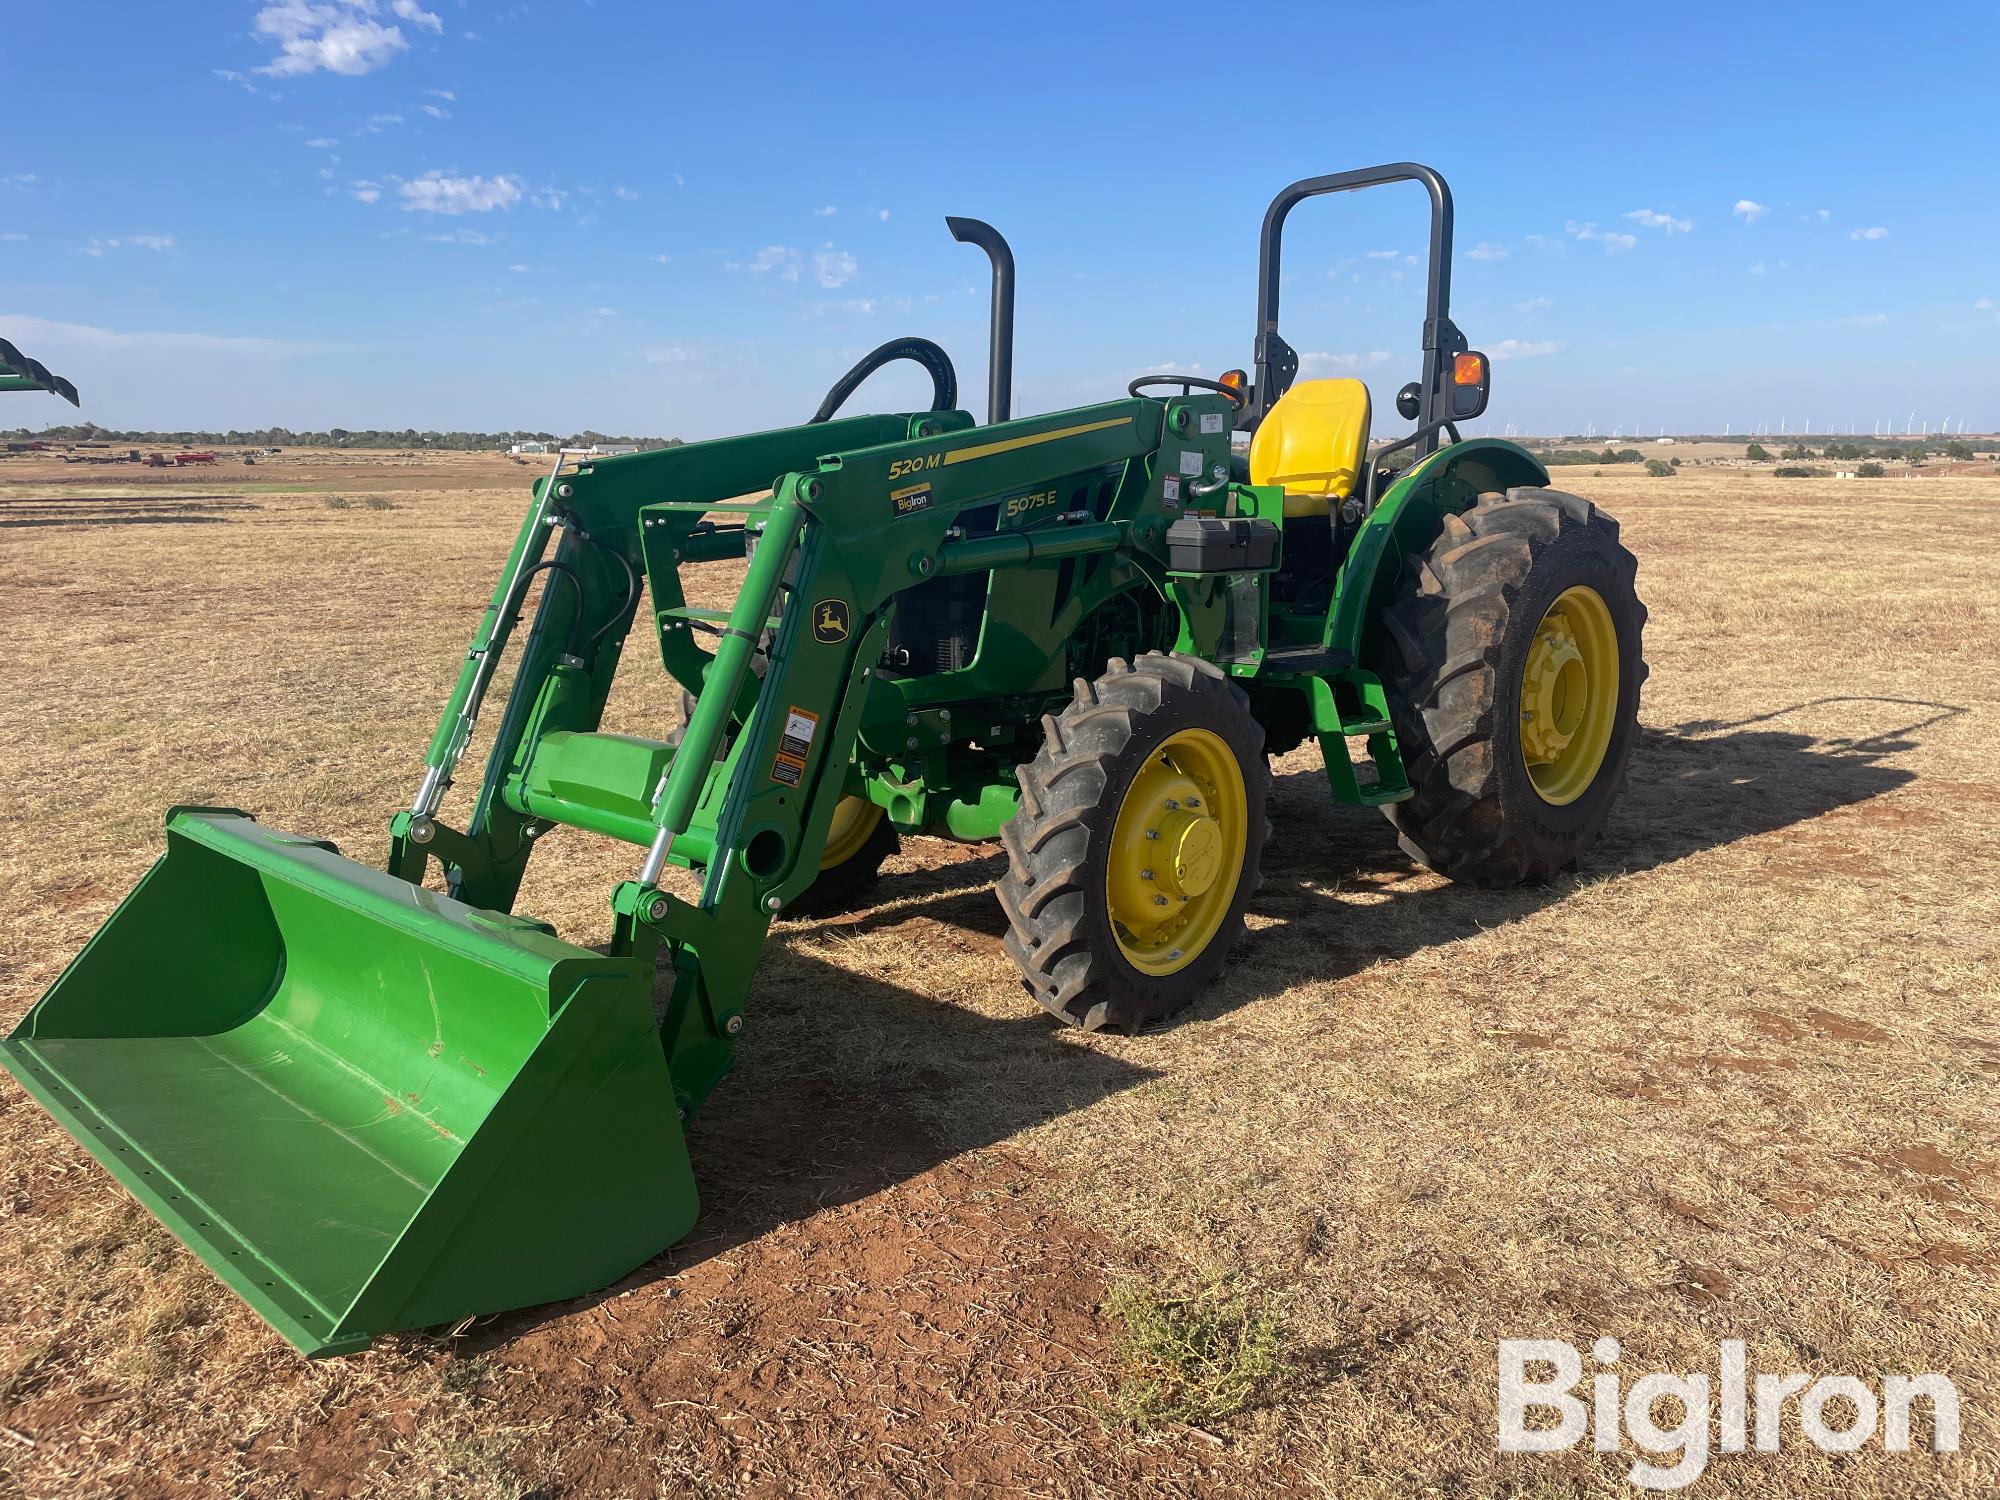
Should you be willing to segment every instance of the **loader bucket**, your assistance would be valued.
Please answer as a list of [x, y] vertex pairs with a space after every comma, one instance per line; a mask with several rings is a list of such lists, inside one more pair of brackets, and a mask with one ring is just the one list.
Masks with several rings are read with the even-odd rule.
[[0, 1050], [6, 1067], [157, 1216], [288, 1340], [310, 1356], [353, 1350], [379, 1334], [578, 1295], [611, 1282], [687, 1233], [698, 1201], [652, 1003], [650, 967], [565, 944], [526, 920], [485, 912], [344, 859], [330, 846], [271, 831], [233, 810], [179, 808], [168, 814], [166, 852]]

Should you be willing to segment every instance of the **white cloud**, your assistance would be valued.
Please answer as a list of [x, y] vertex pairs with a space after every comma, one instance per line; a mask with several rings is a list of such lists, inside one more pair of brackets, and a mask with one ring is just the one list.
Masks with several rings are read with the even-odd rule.
[[890, 211], [885, 208], [878, 211], [878, 217], [880, 221], [886, 222], [890, 219], [891, 215]]
[[522, 198], [524, 190], [520, 178], [504, 173], [490, 178], [482, 176], [449, 176], [432, 170], [413, 180], [399, 182], [398, 191], [406, 201], [401, 205], [405, 211], [419, 211], [453, 215], [510, 208]]
[[1477, 261], [1497, 261], [1507, 258], [1508, 253], [1504, 246], [1482, 241], [1474, 246], [1467, 254], [1469, 259]]
[[434, 119], [450, 119], [450, 112], [437, 105], [427, 103], [418, 106], [424, 114]]
[[122, 332], [94, 326], [70, 324], [26, 316], [0, 315], [0, 336], [44, 350], [123, 356], [222, 354], [268, 358], [283, 358], [324, 352], [326, 345], [258, 337], [239, 337], [163, 331]]
[[440, 89], [426, 88], [422, 92], [431, 97], [441, 99], [447, 102], [456, 102], [456, 93], [449, 89]]
[[1648, 207], [1624, 213], [1624, 219], [1638, 223], [1645, 227], [1662, 229], [1669, 235], [1689, 233], [1693, 226], [1691, 220], [1679, 219], [1668, 213], [1655, 211]]
[[381, 195], [380, 187], [377, 183], [367, 180], [357, 180], [350, 185], [351, 196], [364, 204], [372, 204], [378, 201]]
[[1606, 253], [1618, 253], [1635, 249], [1638, 240], [1633, 235], [1621, 232], [1599, 230], [1595, 222], [1581, 223], [1572, 220], [1565, 223], [1565, 231], [1580, 241], [1603, 243]]
[[435, 34], [442, 34], [442, 21], [436, 14], [423, 10], [417, 0], [392, 0], [392, 10], [398, 18]]
[[340, 143], [334, 138], [322, 136], [309, 139], [303, 143], [307, 148], [322, 149], [328, 149], [336, 146]]
[[795, 248], [777, 245], [764, 247], [747, 262], [725, 261], [725, 270], [746, 270], [757, 277], [774, 272], [778, 279], [790, 283], [796, 283], [799, 279], [802, 261], [801, 252]]
[[606, 306], [601, 306], [595, 309], [595, 316], [599, 318], [611, 318], [617, 316], [616, 309]]
[[[864, 316], [873, 315], [882, 304], [873, 298], [852, 298], [830, 301], [821, 301], [810, 304], [804, 316], [816, 317], [831, 313], [841, 313]], [[905, 298], [902, 305], [909, 306]]]
[[1563, 346], [1559, 341], [1528, 341], [1509, 338], [1487, 346], [1485, 351], [1496, 361], [1546, 356], [1559, 352]]
[[813, 210], [814, 214], [821, 217], [830, 217], [835, 215], [838, 211], [836, 206], [830, 205], [826, 205]]
[[1816, 209], [1816, 217], [1823, 221], [1831, 218], [1831, 210], [1824, 208]]
[[1975, 310], [1992, 310], [1995, 306], [1993, 299], [1989, 297], [1981, 297], [1974, 302], [1973, 306]]
[[658, 253], [651, 257], [654, 262], [663, 265], [670, 264], [672, 260], [672, 255], [665, 253]]
[[611, 191], [614, 197], [623, 201], [637, 201], [640, 196], [639, 192], [626, 186], [620, 185], [614, 185]]
[[1553, 306], [1552, 298], [1545, 296], [1539, 296], [1514, 304], [1516, 310], [1523, 313], [1530, 313]]
[[814, 253], [813, 262], [815, 279], [822, 288], [832, 289], [842, 287], [858, 273], [858, 263], [853, 255], [829, 244]]
[[1768, 206], [1756, 202], [1747, 198], [1737, 200], [1732, 209], [1732, 214], [1743, 218], [1746, 223], [1753, 223], [1765, 216], [1769, 211]]
[[1885, 239], [1889, 233], [1886, 228], [1878, 226], [1857, 229], [1851, 232], [1850, 239], [1871, 241]]
[[1767, 275], [1767, 266], [1762, 260], [1750, 266], [1748, 274], [1758, 276]]
[[404, 115], [393, 113], [379, 113], [370, 116], [366, 123], [371, 131], [378, 131], [382, 127], [388, 125], [399, 125], [404, 122]]
[[509, 265], [508, 270], [513, 273], [524, 273], [529, 271], [530, 267], [525, 264], [519, 263]]
[[674, 173], [672, 179], [676, 187], [684, 187], [686, 183], [684, 176], [679, 173]]
[[441, 243], [454, 243], [478, 246], [486, 246], [498, 243], [498, 237], [472, 228], [462, 228], [450, 232], [430, 234], [423, 237], [428, 242]]
[[645, 347], [641, 352], [642, 359], [649, 364], [679, 364], [695, 362], [699, 357], [696, 351], [684, 345], [671, 344]]
[[256, 34], [279, 44], [279, 55], [257, 71], [272, 76], [296, 76], [323, 70], [349, 76], [360, 76], [384, 65], [409, 46], [400, 29], [373, 19], [374, 0], [276, 0], [258, 11], [252, 23]]
[[0, 232], [0, 242], [22, 242], [30, 238], [27, 234], [17, 231]]
[[81, 248], [81, 252], [94, 258], [101, 257], [105, 250], [115, 250], [129, 247], [144, 248], [158, 253], [172, 249], [175, 244], [175, 236], [158, 234], [136, 234], [102, 239], [92, 238]]
[[1309, 378], [1323, 378], [1329, 376], [1351, 374], [1364, 369], [1372, 369], [1389, 362], [1393, 357], [1390, 351], [1376, 350], [1365, 353], [1304, 352], [1300, 356], [1300, 370]]
[[1393, 260], [1399, 258], [1403, 252], [1392, 249], [1387, 250], [1373, 250], [1365, 252], [1364, 259]]

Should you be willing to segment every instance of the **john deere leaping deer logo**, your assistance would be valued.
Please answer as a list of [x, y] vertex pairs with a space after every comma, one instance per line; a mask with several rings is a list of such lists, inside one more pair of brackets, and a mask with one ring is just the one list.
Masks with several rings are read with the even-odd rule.
[[814, 607], [813, 628], [816, 641], [827, 644], [835, 644], [846, 640], [850, 630], [849, 606], [844, 600], [830, 599], [821, 601]]

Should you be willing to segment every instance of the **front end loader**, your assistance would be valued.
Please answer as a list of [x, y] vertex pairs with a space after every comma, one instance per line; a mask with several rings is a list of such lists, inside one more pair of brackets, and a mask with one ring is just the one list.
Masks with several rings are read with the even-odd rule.
[[[1263, 224], [1254, 374], [1141, 377], [1123, 400], [1024, 418], [1009, 415], [1013, 257], [990, 226], [951, 221], [994, 265], [993, 386], [985, 425], [957, 407], [953, 365], [934, 343], [899, 339], [861, 361], [806, 425], [554, 468], [534, 493], [380, 869], [227, 808], [175, 807], [164, 855], [3, 1045], [3, 1062], [112, 1172], [286, 1338], [309, 1355], [356, 1349], [381, 1334], [585, 1293], [625, 1274], [688, 1232], [699, 1210], [683, 1129], [730, 1066], [772, 919], [854, 900], [904, 836], [1000, 841], [1008, 947], [1031, 997], [1064, 1023], [1133, 1031], [1186, 1006], [1220, 971], [1258, 888], [1272, 756], [1315, 740], [1335, 800], [1382, 807], [1412, 855], [1446, 876], [1484, 883], [1546, 878], [1573, 863], [1601, 830], [1626, 771], [1643, 668], [1633, 561], [1602, 512], [1558, 491], [1523, 447], [1457, 435], [1487, 402], [1488, 367], [1448, 317], [1451, 198], [1433, 170], [1402, 164], [1294, 183]], [[1357, 381], [1302, 381], [1277, 323], [1281, 228], [1304, 198], [1405, 180], [1432, 201], [1422, 376], [1396, 397], [1410, 433], [1370, 447], [1370, 393]], [[513, 907], [537, 843], [582, 834], [634, 846], [606, 951], [577, 946]], [[600, 731], [622, 650], [636, 636], [684, 689], [685, 721], [645, 739]], [[889, 359], [915, 359], [933, 378], [932, 410], [842, 417], [845, 397]], [[692, 606], [683, 569], [714, 561], [745, 570], [730, 609]], [[486, 720], [484, 767], [454, 827], [444, 812], [476, 727]], [[511, 645], [513, 686], [492, 716], [485, 699]], [[668, 866], [696, 876], [698, 895], [668, 889]]]

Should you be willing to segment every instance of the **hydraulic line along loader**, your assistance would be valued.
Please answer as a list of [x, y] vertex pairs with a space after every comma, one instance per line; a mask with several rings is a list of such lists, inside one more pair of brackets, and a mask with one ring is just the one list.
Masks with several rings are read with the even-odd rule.
[[[352, 1350], [383, 1333], [577, 1295], [622, 1276], [688, 1232], [698, 1209], [683, 1130], [730, 1064], [772, 917], [849, 900], [907, 835], [1001, 842], [1008, 948], [1034, 1000], [1075, 1026], [1136, 1029], [1185, 1005], [1219, 972], [1259, 885], [1271, 756], [1315, 739], [1335, 800], [1382, 807], [1413, 857], [1451, 878], [1485, 884], [1546, 878], [1571, 864], [1602, 828], [1626, 770], [1643, 670], [1635, 566], [1607, 515], [1561, 492], [1523, 447], [1457, 434], [1486, 405], [1489, 368], [1448, 317], [1452, 204], [1437, 172], [1403, 164], [1295, 182], [1263, 221], [1254, 368], [1212, 381], [1149, 375], [1103, 405], [1011, 419], [1012, 255], [989, 225], [948, 221], [993, 262], [990, 422], [956, 409], [956, 374], [934, 343], [901, 339], [862, 361], [807, 425], [563, 467], [539, 483], [379, 870], [228, 808], [179, 806], [167, 816], [165, 854], [3, 1046], [5, 1064], [111, 1171], [285, 1337], [310, 1355]], [[1402, 180], [1428, 191], [1431, 239], [1421, 375], [1395, 397], [1414, 430], [1370, 452], [1370, 392], [1358, 380], [1297, 380], [1299, 357], [1278, 332], [1280, 232], [1302, 199]], [[599, 953], [512, 909], [533, 848], [561, 828], [623, 840], [644, 851], [611, 896], [615, 939]], [[649, 740], [598, 731], [621, 652], [634, 628], [685, 691], [685, 724]], [[441, 808], [536, 579], [541, 590], [462, 830]], [[935, 382], [931, 411], [836, 416], [867, 374], [892, 358], [916, 359]], [[689, 605], [682, 567], [747, 557], [741, 593], [727, 612]], [[669, 864], [699, 875], [698, 900], [662, 888]]]

